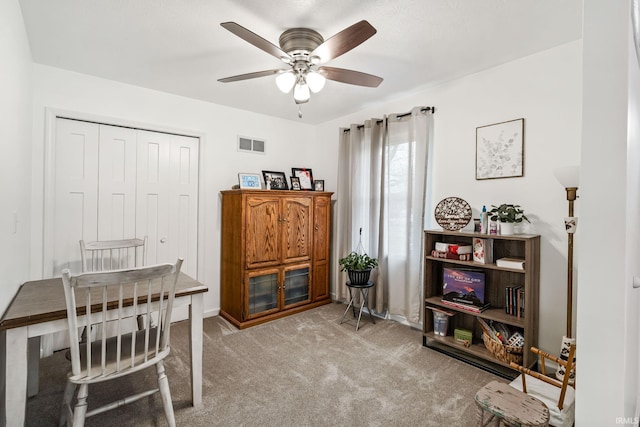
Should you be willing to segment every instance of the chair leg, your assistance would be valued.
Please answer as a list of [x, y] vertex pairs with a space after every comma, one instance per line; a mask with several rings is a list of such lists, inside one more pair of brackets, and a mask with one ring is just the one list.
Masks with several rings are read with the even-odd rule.
[[162, 400], [165, 413], [165, 416], [170, 427], [176, 427], [174, 412], [170, 390], [168, 379], [165, 373], [165, 369], [162, 361], [160, 361], [156, 364], [156, 368], [158, 377], [158, 385]]
[[[490, 413], [486, 413], [482, 408], [478, 406], [477, 411], [478, 427], [500, 427], [501, 422], [499, 418], [494, 415]], [[487, 419], [484, 415], [488, 415]]]
[[63, 427], [67, 425], [67, 417], [70, 413], [71, 404], [75, 393], [76, 388], [76, 384], [72, 383], [71, 381], [67, 381], [65, 388], [61, 410], [59, 422], [59, 426]]
[[78, 391], [77, 402], [74, 408], [73, 415], [73, 427], [83, 427], [84, 425], [86, 415], [88, 406], [87, 400], [88, 396], [88, 384], [81, 384]]

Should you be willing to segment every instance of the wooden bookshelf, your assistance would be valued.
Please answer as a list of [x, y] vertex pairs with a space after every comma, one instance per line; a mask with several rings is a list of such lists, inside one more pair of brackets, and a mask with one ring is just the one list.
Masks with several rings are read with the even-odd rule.
[[[524, 337], [523, 366], [534, 367], [537, 361], [528, 348], [538, 345], [539, 301], [539, 269], [540, 235], [519, 235], [503, 236], [474, 233], [427, 230], [425, 234], [425, 260], [423, 322], [423, 345], [492, 372], [506, 378], [513, 378], [517, 376], [517, 371], [511, 369], [508, 364], [495, 358], [485, 347], [482, 338], [482, 330], [476, 317], [503, 323], [520, 331]], [[485, 273], [485, 300], [492, 306], [481, 313], [476, 313], [452, 307], [442, 302], [443, 271], [444, 267], [476, 269]], [[437, 242], [466, 245], [471, 245], [474, 237], [493, 239], [493, 260], [505, 257], [525, 259], [524, 270], [499, 267], [494, 263], [489, 264], [432, 257], [431, 252]], [[505, 309], [505, 288], [509, 286], [523, 286], [525, 291], [524, 317], [506, 314]], [[449, 318], [447, 336], [434, 335], [434, 322], [431, 307], [447, 310], [456, 314]], [[456, 342], [453, 337], [454, 328], [463, 328], [473, 331], [473, 342], [468, 348]]]

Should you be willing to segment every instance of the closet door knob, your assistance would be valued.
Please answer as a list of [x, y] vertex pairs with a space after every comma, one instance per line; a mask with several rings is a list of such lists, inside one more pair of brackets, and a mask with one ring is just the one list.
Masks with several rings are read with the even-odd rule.
[[160, 237], [160, 243], [162, 243], [162, 244], [166, 243], [167, 239], [166, 237], [162, 237], [161, 239]]

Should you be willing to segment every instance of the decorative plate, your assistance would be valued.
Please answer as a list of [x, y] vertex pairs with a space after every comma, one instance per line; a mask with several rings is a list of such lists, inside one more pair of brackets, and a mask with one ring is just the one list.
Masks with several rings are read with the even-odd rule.
[[457, 197], [448, 197], [439, 202], [435, 209], [435, 217], [437, 222], [444, 230], [457, 231], [465, 227], [470, 221], [472, 217], [472, 210], [469, 204], [464, 200]]

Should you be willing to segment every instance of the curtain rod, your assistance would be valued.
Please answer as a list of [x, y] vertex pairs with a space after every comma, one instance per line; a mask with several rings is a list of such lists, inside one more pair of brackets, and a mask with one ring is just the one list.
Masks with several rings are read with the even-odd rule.
[[[435, 114], [435, 109], [434, 105], [429, 107], [425, 107], [420, 110], [422, 112], [430, 111]], [[411, 112], [405, 112], [407, 113], [397, 114], [396, 115], [397, 118], [401, 118], [407, 116], [411, 114]], [[387, 119], [381, 119], [376, 121], [377, 124], [382, 123], [382, 122]], [[364, 127], [364, 124], [360, 125], [358, 125], [357, 128], [360, 129]], [[351, 129], [347, 128], [342, 131], [344, 132], [350, 132], [350, 130]]]

